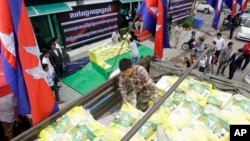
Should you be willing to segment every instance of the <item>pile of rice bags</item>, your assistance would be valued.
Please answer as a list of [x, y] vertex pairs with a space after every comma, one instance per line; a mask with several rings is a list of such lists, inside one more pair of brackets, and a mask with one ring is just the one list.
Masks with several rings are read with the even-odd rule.
[[75, 107], [69, 111], [64, 115], [41, 131], [39, 137], [41, 141], [71, 141], [88, 140], [92, 140], [106, 132], [106, 131], [105, 127], [93, 119], [91, 115], [86, 112], [82, 107], [78, 106], [76, 107]]
[[[229, 140], [229, 124], [250, 124], [250, 99], [239, 94], [233, 94], [214, 89], [213, 88], [211, 83], [203, 82], [196, 80], [192, 77], [188, 76], [179, 86], [150, 118], [144, 124], [131, 139], [131, 141], [156, 141], [160, 138], [164, 138], [164, 140], [175, 141], [225, 141]], [[81, 140], [92, 141], [119, 141], [136, 123], [139, 120], [143, 117], [144, 113], [137, 109], [131, 104], [127, 103], [127, 104], [122, 105], [121, 109], [115, 114], [113, 119], [110, 124], [106, 127], [98, 122], [85, 110], [81, 107], [75, 107], [57, 120], [41, 131], [39, 136], [41, 141], [77, 141]], [[163, 76], [156, 85], [158, 92], [161, 92], [161, 96], [173, 85], [179, 77], [177, 76]]]
[[[201, 140], [201, 136], [203, 140], [212, 141], [224, 141], [229, 140], [229, 124], [250, 124], [250, 99], [246, 97], [239, 94], [234, 95], [231, 93], [221, 91], [213, 88], [211, 83], [199, 81], [194, 78], [190, 76], [185, 79], [161, 106], [159, 110], [163, 110], [165, 115], [164, 122], [164, 126], [165, 130], [168, 140], [190, 141]], [[160, 82], [160, 85], [156, 85], [157, 89], [163, 93], [164, 93], [178, 80], [179, 76], [164, 76], [157, 82]]]

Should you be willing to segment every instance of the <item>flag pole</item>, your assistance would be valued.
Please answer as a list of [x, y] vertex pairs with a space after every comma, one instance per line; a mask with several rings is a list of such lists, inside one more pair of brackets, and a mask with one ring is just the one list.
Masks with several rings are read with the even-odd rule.
[[130, 32], [130, 29], [129, 29], [125, 37], [125, 39], [124, 39], [120, 48], [117, 55], [116, 56], [115, 60], [113, 64], [109, 74], [108, 75], [108, 79], [111, 74], [117, 60], [124, 45], [127, 39]]

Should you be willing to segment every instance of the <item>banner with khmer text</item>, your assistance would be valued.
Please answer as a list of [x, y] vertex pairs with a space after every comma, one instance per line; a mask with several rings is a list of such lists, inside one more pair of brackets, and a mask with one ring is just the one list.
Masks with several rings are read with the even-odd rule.
[[79, 46], [84, 44], [85, 43], [105, 37], [110, 36], [114, 30], [118, 28], [118, 15], [117, 4], [115, 3], [103, 3], [101, 4], [90, 5], [86, 5], [75, 7], [73, 7], [73, 11], [66, 12], [58, 14], [59, 22], [60, 22], [61, 30], [65, 47], [68, 48]]

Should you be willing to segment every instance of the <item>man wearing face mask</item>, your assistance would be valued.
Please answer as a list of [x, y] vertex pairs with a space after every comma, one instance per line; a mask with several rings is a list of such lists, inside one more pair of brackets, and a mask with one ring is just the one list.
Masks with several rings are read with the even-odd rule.
[[130, 59], [126, 58], [122, 58], [119, 63], [119, 67], [121, 72], [121, 74], [119, 78], [119, 85], [121, 93], [123, 100], [123, 104], [126, 104], [127, 102], [127, 90], [129, 85], [132, 86], [133, 90], [136, 94], [136, 102], [137, 100], [136, 108], [144, 112], [148, 109], [149, 105], [148, 104], [149, 101], [151, 96], [154, 103], [158, 102], [157, 101], [157, 90], [155, 84], [144, 67], [137, 65], [133, 65]]

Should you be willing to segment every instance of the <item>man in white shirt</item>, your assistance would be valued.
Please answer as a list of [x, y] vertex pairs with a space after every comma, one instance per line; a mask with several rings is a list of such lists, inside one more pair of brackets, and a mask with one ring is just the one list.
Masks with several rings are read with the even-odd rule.
[[52, 76], [54, 75], [50, 73], [49, 69], [48, 64], [42, 64], [42, 67], [45, 73], [45, 78], [47, 83], [50, 87], [53, 92], [54, 90], [55, 98], [58, 104], [63, 103], [63, 101], [60, 101], [59, 92], [59, 90], [57, 86], [57, 81], [54, 81], [55, 77], [56, 76]]
[[[212, 40], [216, 42], [215, 48], [216, 46], [216, 51], [214, 55], [217, 57], [215, 58], [218, 58], [220, 54], [221, 49], [225, 46], [225, 42], [224, 38], [220, 37], [223, 35], [221, 33], [217, 33], [217, 37], [213, 39], [215, 40]], [[215, 62], [216, 65], [217, 61], [217, 59]]]
[[176, 25], [174, 29], [175, 43], [174, 48], [177, 48], [179, 43], [180, 38], [183, 31], [183, 28], [181, 23], [178, 23], [177, 27]]
[[53, 67], [51, 62], [49, 58], [50, 56], [50, 54], [48, 50], [43, 50], [43, 57], [41, 58], [42, 60], [41, 59], [42, 64], [48, 64], [49, 70], [51, 74], [55, 73], [55, 71], [54, 67]]
[[6, 94], [8, 95], [0, 96], [0, 123], [2, 126], [3, 127], [5, 136], [10, 140], [13, 138], [14, 138], [13, 126], [15, 119], [16, 121], [17, 115], [17, 101], [16, 97], [12, 94]]
[[131, 49], [131, 53], [132, 63], [135, 64], [137, 62], [139, 53], [137, 46], [137, 44], [135, 43], [133, 38], [131, 36], [130, 41], [129, 48]]
[[115, 44], [122, 40], [118, 30], [117, 28], [113, 33], [111, 38], [112, 40], [112, 44]]

